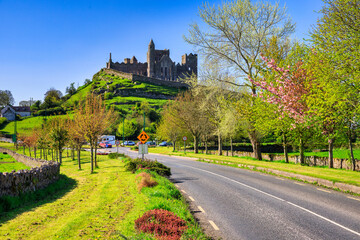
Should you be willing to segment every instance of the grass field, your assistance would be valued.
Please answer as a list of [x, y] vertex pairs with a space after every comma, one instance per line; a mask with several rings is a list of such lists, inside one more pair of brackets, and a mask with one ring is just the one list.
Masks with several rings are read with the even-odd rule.
[[184, 156], [196, 158], [200, 160], [206, 159], [219, 161], [237, 164], [241, 164], [272, 169], [299, 174], [324, 179], [335, 182], [340, 182], [360, 186], [360, 172], [356, 172], [347, 170], [339, 169], [330, 169], [326, 167], [315, 167], [303, 166], [299, 164], [290, 163], [286, 163], [282, 161], [273, 161], [273, 162], [264, 160], [260, 161], [253, 158], [247, 157], [242, 157], [220, 156], [216, 155], [196, 154], [187, 152], [185, 156], [183, 151], [176, 152], [172, 152], [172, 147], [158, 147], [156, 148], [149, 148], [149, 152], [153, 153], [157, 153], [171, 155]]
[[[121, 239], [125, 236], [131, 239], [154, 239], [148, 235], [137, 233], [134, 228], [134, 221], [142, 215], [145, 211], [158, 207], [168, 208], [187, 221], [190, 229], [187, 233], [188, 238], [199, 239], [205, 239], [204, 235], [194, 221], [182, 198], [178, 200], [170, 198], [166, 195], [166, 189], [175, 189], [172, 183], [161, 177], [155, 176], [160, 185], [152, 189], [144, 188], [139, 194], [136, 184], [136, 175], [124, 170], [124, 163], [119, 159], [110, 159], [106, 156], [98, 156], [99, 162], [99, 167], [94, 174], [90, 174], [89, 153], [82, 152], [83, 170], [78, 170], [76, 162], [64, 157], [61, 169], [65, 188], [57, 193], [45, 196], [43, 200], [30, 202], [20, 208], [4, 213], [0, 213], [0, 239], [117, 239]], [[2, 147], [7, 145], [1, 142]]]
[[14, 170], [16, 171], [24, 169], [29, 169], [31, 168], [27, 166], [22, 163], [18, 162], [13, 158], [10, 155], [6, 154], [0, 153], [0, 172], [10, 172]]

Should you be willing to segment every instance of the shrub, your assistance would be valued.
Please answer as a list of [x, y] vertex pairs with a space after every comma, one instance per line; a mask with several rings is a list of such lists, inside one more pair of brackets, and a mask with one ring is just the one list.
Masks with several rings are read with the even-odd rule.
[[8, 124], [8, 122], [7, 118], [3, 117], [1, 117], [0, 120], [0, 127], [4, 126], [7, 122]]
[[143, 172], [139, 174], [138, 174], [136, 178], [141, 178], [140, 182], [137, 184], [139, 193], [141, 191], [143, 187], [153, 187], [159, 184], [155, 181], [149, 173]]
[[124, 154], [116, 153], [109, 153], [108, 156], [110, 159], [116, 159], [121, 157], [125, 157], [125, 155]]
[[162, 209], [155, 209], [147, 212], [141, 217], [135, 221], [135, 225], [136, 229], [142, 232], [149, 233], [153, 234], [160, 239], [173, 240], [177, 240], [181, 238], [181, 236], [188, 228], [185, 221], [177, 216], [173, 213], [169, 211]]
[[128, 159], [125, 165], [126, 169], [126, 170], [130, 171], [134, 173], [137, 171], [135, 170], [143, 169], [147, 169], [151, 171], [153, 171], [162, 176], [170, 176], [171, 174], [171, 169], [162, 164], [156, 161], [152, 161], [147, 159], [144, 160], [140, 159]]

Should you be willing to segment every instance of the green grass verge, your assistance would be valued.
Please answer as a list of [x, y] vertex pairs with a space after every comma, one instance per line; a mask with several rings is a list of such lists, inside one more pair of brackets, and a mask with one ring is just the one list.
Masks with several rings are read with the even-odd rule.
[[181, 156], [191, 157], [199, 159], [199, 160], [206, 159], [213, 161], [219, 161], [229, 163], [231, 163], [235, 165], [240, 164], [277, 170], [299, 174], [318, 178], [328, 180], [334, 182], [338, 182], [360, 186], [360, 172], [356, 172], [342, 169], [330, 169], [326, 167], [317, 167], [303, 166], [299, 164], [290, 163], [286, 163], [283, 161], [273, 161], [273, 162], [264, 160], [260, 161], [250, 157], [237, 157], [223, 156], [200, 154], [195, 154], [191, 152], [187, 152], [185, 156], [182, 151], [176, 152], [172, 152], [172, 148], [164, 147], [159, 147], [155, 148], [149, 148], [149, 152], [163, 154]]
[[[335, 149], [334, 148], [333, 153], [334, 158], [345, 159], [350, 159], [350, 150], [346, 149]], [[326, 152], [304, 152], [305, 156], [311, 156], [324, 157], [328, 157], [329, 154], [328, 151], [324, 151]], [[360, 149], [354, 149], [353, 151], [355, 160], [356, 159], [360, 159]], [[299, 155], [298, 151], [293, 153], [289, 153], [289, 155]], [[283, 155], [282, 153], [281, 155]]]
[[[175, 187], [167, 179], [154, 175], [160, 185], [153, 189], [144, 189], [139, 194], [136, 184], [136, 175], [124, 170], [124, 163], [119, 159], [110, 159], [106, 156], [98, 156], [99, 165], [94, 174], [90, 174], [89, 152], [82, 152], [81, 160], [83, 170], [77, 170], [77, 162], [67, 158], [65, 152], [61, 170], [64, 180], [59, 185], [56, 192], [48, 191], [49, 194], [40, 194], [43, 198], [29, 196], [27, 201], [16, 204], [17, 199], [10, 201], [17, 208], [0, 214], [0, 238], [13, 239], [121, 239], [125, 236], [129, 239], [152, 239], [151, 236], [137, 233], [134, 227], [134, 221], [150, 209], [163, 206], [171, 209], [179, 216], [187, 220], [191, 227], [186, 236], [198, 239], [205, 238], [200, 229], [195, 223], [183, 199], [168, 198], [169, 192], [174, 191]], [[2, 147], [12, 147], [12, 144], [0, 143]]]
[[16, 161], [14, 158], [7, 154], [0, 153], [0, 172], [10, 172], [14, 170], [16, 171], [24, 169], [29, 169], [31, 168], [22, 163]]

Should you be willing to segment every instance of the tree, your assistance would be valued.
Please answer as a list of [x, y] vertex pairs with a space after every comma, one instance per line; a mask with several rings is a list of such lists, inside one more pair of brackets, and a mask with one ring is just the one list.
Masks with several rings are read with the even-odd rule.
[[63, 151], [69, 136], [68, 129], [68, 120], [60, 117], [54, 117], [49, 120], [47, 124], [49, 124], [49, 138], [52, 142], [52, 144], [56, 151], [59, 157], [59, 161], [61, 165], [62, 163], [62, 153]]
[[[90, 145], [91, 155], [91, 174], [94, 170], [94, 166], [97, 167], [96, 154], [97, 146], [99, 138], [112, 123], [114, 121], [113, 114], [113, 109], [106, 110], [105, 104], [102, 99], [101, 96], [97, 96], [93, 94], [89, 94], [86, 99], [85, 104], [80, 106], [75, 112], [76, 116], [78, 113], [80, 120], [81, 118], [80, 131], [83, 133], [86, 140]], [[94, 155], [94, 149], [95, 151], [95, 158]]]
[[159, 125], [157, 128], [157, 134], [161, 139], [170, 140], [173, 144], [173, 151], [175, 151], [176, 147], [176, 142], [181, 141], [182, 137], [186, 135], [186, 129], [182, 128], [178, 123], [178, 119], [173, 115], [171, 113], [171, 103], [168, 103], [170, 104], [164, 107], [162, 117]]
[[[129, 138], [133, 136], [136, 132], [138, 130], [137, 123], [135, 119], [130, 120], [125, 118], [124, 120], [124, 124], [122, 121], [118, 126], [118, 127], [117, 131], [120, 136], [123, 136], [123, 133], [125, 138]], [[123, 131], [124, 129], [124, 133]]]
[[318, 21], [318, 23], [311, 33], [311, 41], [314, 47], [310, 66], [313, 74], [317, 76], [317, 87], [314, 88], [315, 96], [321, 93], [324, 97], [321, 99], [317, 98], [317, 102], [313, 101], [312, 104], [314, 111], [318, 111], [316, 116], [323, 126], [323, 131], [328, 136], [329, 146], [329, 167], [332, 167], [332, 147], [337, 130], [335, 127], [342, 123], [345, 131], [348, 138], [351, 158], [353, 163], [353, 171], [355, 168], [352, 147], [353, 135], [354, 127], [357, 125], [359, 108], [360, 107], [358, 93], [360, 89], [360, 66], [358, 62], [360, 55], [358, 48], [360, 44], [360, 25], [358, 20], [360, 17], [360, 2], [349, 0], [324, 0], [324, 5], [321, 11], [323, 15]]
[[0, 90], [0, 107], [5, 107], [7, 105], [12, 105], [16, 102], [15, 101], [12, 95], [11, 91], [7, 90]]
[[66, 87], [66, 91], [65, 92], [71, 96], [72, 95], [76, 93], [76, 88], [74, 86], [75, 82], [71, 83], [69, 87]]
[[53, 88], [50, 88], [45, 94], [43, 106], [45, 108], [50, 108], [58, 106], [60, 103], [61, 97], [63, 96], [61, 92], [62, 91], [57, 90]]
[[306, 121], [307, 113], [309, 109], [306, 100], [307, 95], [309, 95], [309, 88], [311, 81], [308, 71], [303, 67], [303, 62], [299, 61], [292, 67], [282, 68], [277, 65], [273, 59], [270, 60], [263, 56], [264, 60], [275, 75], [274, 78], [258, 80], [250, 79], [250, 81], [264, 90], [267, 95], [262, 92], [260, 92], [258, 96], [270, 103], [278, 106], [278, 111], [282, 114], [278, 117], [281, 119], [287, 117], [289, 117], [294, 120], [293, 129], [297, 129], [299, 134], [300, 140], [299, 142], [300, 158], [301, 163], [304, 163], [304, 144], [302, 135], [304, 128], [304, 124]]
[[[272, 5], [270, 3], [258, 2], [253, 3], [249, 0], [240, 0], [224, 3], [220, 7], [212, 6], [208, 3], [204, 3], [199, 11], [199, 15], [209, 28], [209, 31], [201, 30], [199, 26], [195, 23], [190, 26], [189, 35], [185, 40], [196, 47], [200, 53], [204, 55], [207, 61], [215, 61], [234, 70], [235, 75], [243, 84], [236, 82], [228, 82], [234, 85], [247, 87], [252, 94], [256, 94], [256, 85], [248, 81], [247, 76], [252, 79], [257, 79], [260, 75], [261, 70], [258, 65], [260, 54], [267, 39], [275, 36], [279, 39], [286, 39], [294, 30], [295, 26], [287, 15], [285, 8], [280, 8], [278, 4]], [[249, 127], [247, 132], [252, 144], [255, 157], [261, 159], [260, 143], [258, 137], [260, 135], [256, 132], [251, 111], [249, 115], [243, 119]], [[252, 106], [254, 104], [253, 99], [249, 99], [248, 105]]]
[[84, 116], [80, 114], [75, 114], [74, 117], [74, 119], [69, 121], [69, 140], [75, 148], [77, 152], [78, 168], [81, 169], [81, 149], [83, 145], [84, 145], [86, 141], [84, 135], [83, 129], [82, 126], [83, 122], [82, 121]]

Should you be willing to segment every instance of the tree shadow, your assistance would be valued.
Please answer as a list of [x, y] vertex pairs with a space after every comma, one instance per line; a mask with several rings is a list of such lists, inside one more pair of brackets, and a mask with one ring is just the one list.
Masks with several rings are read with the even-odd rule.
[[171, 181], [176, 184], [177, 183], [182, 183], [186, 181], [195, 181], [199, 179], [200, 178], [188, 177], [182, 177], [178, 178], [170, 178], [170, 182]]
[[14, 218], [23, 213], [32, 209], [40, 206], [44, 204], [53, 202], [62, 197], [77, 186], [77, 181], [64, 175], [60, 173], [59, 180], [51, 184], [45, 188], [32, 192], [21, 194], [18, 196], [4, 196], [0, 198], [0, 225]]

